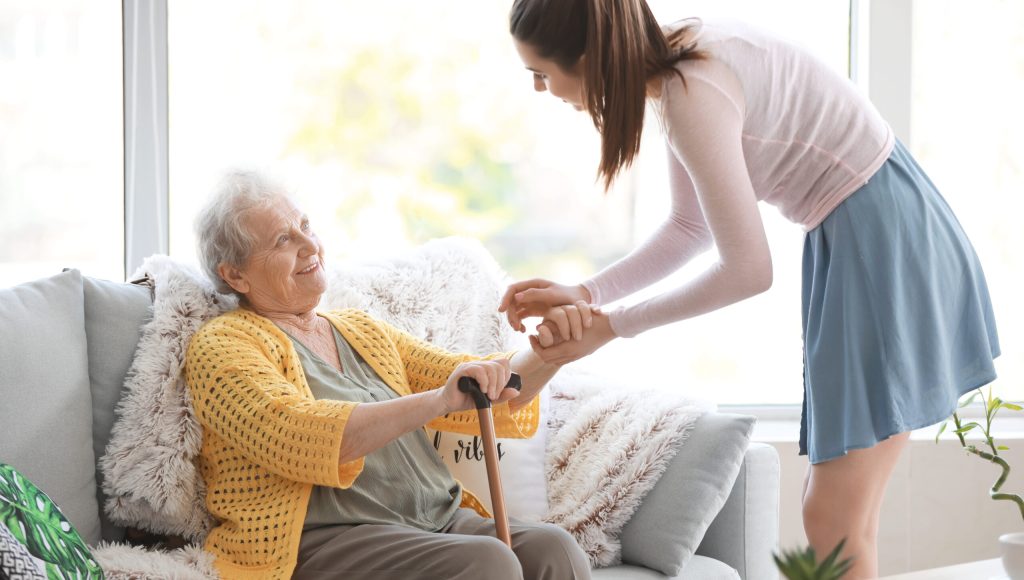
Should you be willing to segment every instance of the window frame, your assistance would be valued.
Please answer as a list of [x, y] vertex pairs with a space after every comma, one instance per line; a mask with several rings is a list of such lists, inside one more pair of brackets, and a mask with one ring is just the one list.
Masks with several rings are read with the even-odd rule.
[[125, 277], [136, 271], [145, 257], [155, 254], [167, 254], [169, 249], [169, 208], [168, 180], [169, 150], [167, 38], [167, 0], [123, 0], [122, 21], [123, 39], [124, 135], [124, 259]]

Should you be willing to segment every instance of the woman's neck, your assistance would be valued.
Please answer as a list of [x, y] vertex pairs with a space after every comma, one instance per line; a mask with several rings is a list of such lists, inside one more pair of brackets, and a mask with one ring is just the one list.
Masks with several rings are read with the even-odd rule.
[[319, 331], [324, 320], [316, 314], [315, 310], [311, 310], [302, 313], [272, 312], [261, 312], [256, 309], [256, 313], [270, 320], [276, 324], [282, 326], [305, 333], [315, 333]]

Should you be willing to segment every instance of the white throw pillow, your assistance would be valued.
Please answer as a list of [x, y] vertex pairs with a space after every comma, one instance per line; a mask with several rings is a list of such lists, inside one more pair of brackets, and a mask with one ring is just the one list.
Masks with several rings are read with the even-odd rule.
[[[539, 522], [548, 511], [545, 466], [545, 451], [547, 435], [546, 420], [548, 407], [550, 403], [547, 388], [541, 394], [540, 424], [536, 434], [531, 439], [515, 439], [501, 438], [497, 440], [502, 487], [507, 512], [510, 517]], [[493, 513], [482, 443], [479, 437], [428, 430], [428, 434], [445, 464], [465, 488], [473, 492], [489, 510]]]

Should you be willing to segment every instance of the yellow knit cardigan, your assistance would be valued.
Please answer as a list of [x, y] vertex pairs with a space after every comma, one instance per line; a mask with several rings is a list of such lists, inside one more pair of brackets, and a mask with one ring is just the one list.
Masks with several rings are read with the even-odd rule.
[[[289, 578], [294, 568], [309, 498], [314, 485], [349, 488], [362, 470], [363, 458], [339, 465], [338, 458], [346, 421], [357, 403], [314, 399], [290, 339], [274, 323], [246, 309], [238, 309], [209, 321], [194, 335], [187, 352], [185, 372], [197, 418], [204, 431], [199, 465], [207, 488], [206, 507], [217, 520], [203, 547], [216, 556], [216, 567], [223, 578]], [[451, 354], [353, 309], [322, 313], [391, 388], [402, 396], [442, 387], [457, 364], [481, 357]], [[505, 403], [494, 407], [496, 433], [503, 437], [526, 438], [537, 432], [539, 409], [537, 398], [513, 413]], [[476, 411], [468, 411], [441, 416], [428, 424], [431, 428], [465, 434], [480, 434]], [[477, 499], [466, 489], [462, 505], [487, 515]]]

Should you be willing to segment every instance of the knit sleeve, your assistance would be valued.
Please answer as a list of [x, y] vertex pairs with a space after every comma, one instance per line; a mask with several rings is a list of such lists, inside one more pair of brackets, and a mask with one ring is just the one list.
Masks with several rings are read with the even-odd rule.
[[692, 181], [668, 145], [667, 149], [668, 159], [669, 181], [671, 193], [671, 211], [667, 218], [647, 240], [628, 255], [607, 267], [583, 283], [589, 292], [593, 303], [603, 305], [632, 294], [655, 283], [681, 268], [696, 256], [712, 248], [712, 239], [696, 196], [696, 192]]
[[685, 88], [679, 78], [672, 78], [663, 88], [666, 136], [681, 166], [692, 181], [700, 211], [717, 252], [717, 260], [692, 279], [674, 288], [635, 304], [610, 312], [610, 325], [619, 337], [630, 337], [655, 327], [701, 315], [750, 297], [766, 289], [771, 282], [771, 257], [754, 190], [744, 157], [743, 142], [744, 105], [742, 88], [734, 74], [721, 64], [696, 61], [688, 66]]
[[[418, 393], [443, 387], [451, 374], [459, 364], [475, 360], [492, 360], [500, 358], [510, 358], [514, 353], [495, 353], [483, 357], [464, 354], [453, 354], [389, 325], [381, 323], [398, 350], [412, 393]], [[514, 412], [510, 410], [507, 402], [495, 405], [493, 409], [496, 435], [500, 437], [519, 438], [528, 438], [534, 435], [539, 424], [539, 397], [535, 397], [530, 403]], [[448, 414], [428, 423], [429, 427], [443, 431], [475, 435], [480, 435], [478, 413], [474, 410]]]
[[190, 389], [196, 416], [204, 430], [221, 439], [252, 463], [289, 480], [318, 485], [345, 488], [350, 487], [363, 468], [363, 458], [339, 465], [338, 458], [345, 426], [356, 403], [328, 400], [317, 400], [301, 391], [287, 376], [301, 373], [301, 367], [285, 366], [282, 346], [263, 336], [255, 327], [247, 328], [214, 320], [193, 337], [186, 356], [186, 381]]

